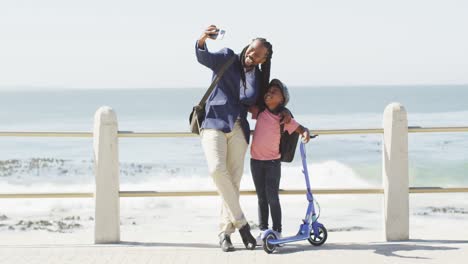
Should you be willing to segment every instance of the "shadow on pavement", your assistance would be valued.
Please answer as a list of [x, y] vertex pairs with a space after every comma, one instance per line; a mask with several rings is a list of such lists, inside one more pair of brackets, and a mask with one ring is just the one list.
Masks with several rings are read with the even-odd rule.
[[423, 243], [452, 244], [468, 244], [468, 240], [410, 240], [404, 243], [400, 242], [376, 243], [367, 243], [363, 244], [359, 243], [339, 244], [335, 243], [327, 243], [319, 247], [315, 247], [310, 245], [299, 245], [289, 244], [281, 248], [277, 249], [276, 254], [289, 254], [301, 251], [310, 251], [315, 250], [324, 251], [347, 250], [359, 250], [372, 251], [376, 254], [390, 257], [394, 257], [414, 259], [427, 259], [429, 258], [414, 256], [405, 256], [397, 254], [396, 252], [406, 252], [426, 250], [432, 251], [435, 250], [443, 251], [460, 249], [458, 247], [448, 246], [442, 246], [424, 245]]

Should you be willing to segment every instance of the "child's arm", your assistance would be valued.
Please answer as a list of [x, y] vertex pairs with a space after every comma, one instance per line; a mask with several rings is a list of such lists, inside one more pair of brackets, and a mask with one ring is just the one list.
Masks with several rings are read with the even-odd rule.
[[299, 125], [295, 131], [296, 132], [300, 134], [304, 143], [308, 143], [310, 139], [310, 133], [308, 129], [309, 128], [304, 127], [301, 125]]

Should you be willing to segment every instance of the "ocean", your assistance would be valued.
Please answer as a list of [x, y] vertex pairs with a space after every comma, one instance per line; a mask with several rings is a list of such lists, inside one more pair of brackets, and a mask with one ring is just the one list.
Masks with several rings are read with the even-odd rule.
[[[0, 131], [74, 131], [91, 132], [93, 128], [93, 117], [96, 110], [103, 105], [110, 106], [117, 112], [120, 131], [149, 132], [188, 132], [188, 115], [192, 107], [203, 95], [204, 89], [179, 88], [175, 89], [83, 89], [67, 90], [42, 89], [0, 91]], [[391, 102], [401, 102], [408, 112], [409, 126], [468, 126], [468, 85], [448, 86], [428, 86], [301, 87], [290, 87], [291, 100], [288, 106], [298, 122], [313, 131], [317, 129], [381, 128], [384, 108]], [[19, 192], [38, 192], [93, 191], [94, 185], [91, 138], [40, 138], [0, 137], [0, 193]], [[119, 144], [121, 190], [165, 191], [170, 190], [214, 190], [214, 186], [208, 174], [205, 158], [198, 138], [120, 138]], [[377, 187], [381, 185], [382, 135], [322, 135], [307, 144], [308, 162], [312, 188], [344, 188]], [[433, 186], [450, 187], [468, 185], [468, 133], [411, 133], [409, 137], [410, 186]], [[304, 180], [301, 171], [300, 155], [291, 163], [283, 163], [281, 188], [303, 188]], [[244, 175], [241, 188], [253, 189], [249, 166], [249, 151], [245, 161]], [[254, 122], [250, 121], [253, 129]]]

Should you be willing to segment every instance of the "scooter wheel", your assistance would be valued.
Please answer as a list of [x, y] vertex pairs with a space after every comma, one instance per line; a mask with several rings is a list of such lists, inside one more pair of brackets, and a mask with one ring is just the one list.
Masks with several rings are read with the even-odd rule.
[[314, 232], [315, 231], [311, 230], [308, 240], [313, 246], [320, 246], [326, 242], [327, 238], [327, 229], [323, 226], [318, 228], [319, 232], [319, 234], [314, 234]]
[[273, 233], [269, 233], [263, 240], [263, 245], [264, 251], [268, 253], [269, 254], [273, 253], [276, 250], [277, 246], [277, 245], [270, 244], [268, 241], [277, 239], [276, 235]]

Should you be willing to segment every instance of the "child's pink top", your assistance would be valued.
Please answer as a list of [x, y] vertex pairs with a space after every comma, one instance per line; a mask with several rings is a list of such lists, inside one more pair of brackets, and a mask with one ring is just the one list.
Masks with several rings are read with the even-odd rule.
[[[251, 158], [258, 160], [275, 160], [280, 158], [281, 156], [279, 149], [280, 143], [280, 121], [281, 117], [272, 113], [267, 109], [258, 114], [258, 109], [250, 109], [252, 113], [252, 118], [257, 120], [253, 136], [253, 140], [251, 146]], [[290, 123], [284, 125], [284, 130], [291, 134], [298, 128], [299, 124], [292, 118]]]

